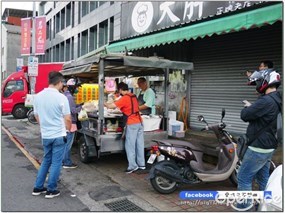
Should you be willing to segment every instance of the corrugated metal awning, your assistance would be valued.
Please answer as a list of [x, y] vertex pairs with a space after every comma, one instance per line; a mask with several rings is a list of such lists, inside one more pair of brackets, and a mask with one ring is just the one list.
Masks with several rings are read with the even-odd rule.
[[282, 20], [283, 3], [273, 5], [260, 8], [253, 10], [240, 13], [212, 20], [174, 29], [153, 34], [134, 38], [127, 40], [115, 42], [107, 46], [107, 52], [119, 52], [127, 50], [133, 50], [157, 46], [166, 44], [175, 43], [179, 41], [201, 38], [207, 36], [211, 36], [214, 34], [218, 35], [237, 31], [244, 30], [256, 27], [260, 27], [268, 24], [271, 25], [278, 21]]

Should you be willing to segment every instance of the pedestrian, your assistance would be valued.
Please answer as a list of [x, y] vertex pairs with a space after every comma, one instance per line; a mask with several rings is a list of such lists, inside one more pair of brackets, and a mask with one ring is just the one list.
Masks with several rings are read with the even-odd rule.
[[144, 77], [140, 77], [139, 79], [138, 77], [137, 83], [140, 89], [141, 89], [138, 95], [137, 95], [139, 102], [139, 107], [141, 114], [146, 115], [151, 115], [149, 114], [155, 115], [155, 94], [153, 90], [149, 87], [145, 78]]
[[126, 173], [130, 173], [134, 172], [139, 169], [144, 171], [145, 167], [144, 146], [144, 141], [143, 128], [142, 119], [139, 112], [139, 106], [138, 101], [136, 96], [130, 92], [127, 84], [122, 82], [118, 84], [118, 90], [122, 97], [118, 100], [113, 103], [103, 103], [108, 108], [114, 109], [118, 107], [121, 110], [126, 121], [125, 134], [125, 148], [127, 156], [128, 161], [128, 165]]
[[[63, 74], [54, 71], [49, 73], [49, 87], [38, 93], [35, 97], [33, 106], [35, 117], [40, 126], [41, 135], [44, 154], [42, 162], [38, 172], [32, 195], [39, 195], [42, 193], [46, 193], [45, 198], [53, 198], [60, 195], [60, 192], [57, 188], [57, 183], [61, 171], [64, 152], [66, 131], [71, 129], [71, 117], [68, 99], [60, 92], [63, 86]], [[49, 175], [47, 185], [47, 189], [44, 184], [49, 170]]]
[[[277, 89], [280, 84], [280, 75], [273, 69], [262, 69], [264, 70], [254, 72], [249, 79], [251, 83], [256, 85], [257, 92], [261, 94], [257, 101], [252, 104], [245, 100], [245, 105], [241, 112], [241, 119], [246, 122], [249, 122], [246, 132], [250, 142], [252, 141], [245, 154], [238, 172], [238, 191], [252, 191], [252, 183], [255, 178], [260, 189], [258, 190], [264, 191], [268, 181], [269, 175], [270, 164], [269, 160], [271, 160], [273, 154], [278, 145], [278, 142], [275, 136], [276, 130], [276, 121], [282, 102], [281, 96]], [[237, 207], [241, 210], [248, 210], [251, 206], [251, 200], [247, 200], [246, 202], [237, 204]]]
[[77, 89], [78, 86], [73, 78], [70, 78], [63, 87], [63, 93], [67, 98], [69, 103], [70, 111], [71, 109], [72, 125], [70, 131], [67, 131], [66, 141], [66, 145], [64, 153], [63, 164], [63, 168], [69, 169], [78, 168], [77, 164], [73, 163], [71, 159], [71, 149], [77, 129], [77, 124], [76, 126], [77, 120], [77, 115], [80, 111], [82, 107], [80, 106], [82, 105], [76, 105], [73, 95], [77, 93], [78, 87]]
[[274, 65], [272, 61], [268, 60], [263, 60], [265, 61], [261, 61], [259, 67], [259, 69], [260, 71], [268, 69], [273, 69]]
[[[274, 64], [273, 63], [272, 61], [268, 60], [263, 60], [265, 61], [261, 61], [259, 67], [258, 66], [259, 71], [265, 70], [268, 69], [273, 69]], [[250, 77], [251, 76], [253, 72], [249, 70], [247, 70], [246, 73], [247, 77]]]

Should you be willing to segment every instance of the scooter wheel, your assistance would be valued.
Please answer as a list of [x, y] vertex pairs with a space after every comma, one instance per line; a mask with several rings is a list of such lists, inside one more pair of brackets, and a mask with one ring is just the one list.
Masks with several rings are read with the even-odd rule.
[[169, 194], [173, 192], [177, 189], [177, 182], [170, 180], [158, 174], [155, 174], [154, 178], [150, 179], [151, 184], [155, 190], [162, 194]]

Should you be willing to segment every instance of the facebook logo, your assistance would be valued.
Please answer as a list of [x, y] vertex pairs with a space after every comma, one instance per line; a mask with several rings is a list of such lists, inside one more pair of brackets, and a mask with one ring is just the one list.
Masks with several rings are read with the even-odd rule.
[[272, 198], [272, 191], [264, 191], [264, 195], [263, 193], [264, 199], [271, 200]]

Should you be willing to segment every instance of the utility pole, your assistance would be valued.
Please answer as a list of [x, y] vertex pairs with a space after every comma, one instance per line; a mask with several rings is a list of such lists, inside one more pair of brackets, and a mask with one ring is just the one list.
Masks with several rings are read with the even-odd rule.
[[[35, 49], [36, 37], [35, 33], [36, 29], [35, 23], [36, 24], [35, 20], [36, 16], [36, 3], [37, 2], [33, 1], [33, 9], [32, 26], [32, 50], [31, 57], [35, 57]], [[30, 80], [31, 94], [35, 94], [36, 77], [34, 76], [30, 76]]]

